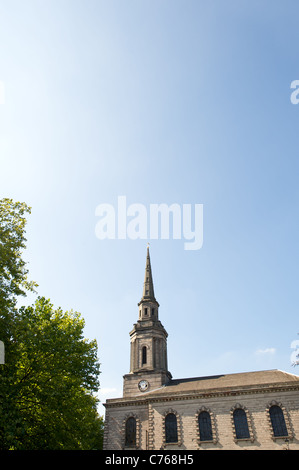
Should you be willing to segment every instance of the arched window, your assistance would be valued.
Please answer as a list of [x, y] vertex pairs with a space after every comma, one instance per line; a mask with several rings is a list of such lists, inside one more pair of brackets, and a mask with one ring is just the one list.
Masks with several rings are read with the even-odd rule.
[[125, 431], [125, 446], [128, 447], [135, 447], [136, 445], [136, 420], [134, 417], [130, 417], [126, 420]]
[[247, 419], [246, 413], [244, 409], [238, 408], [234, 410], [233, 415], [234, 424], [235, 428], [236, 436], [237, 439], [246, 439], [250, 438], [250, 436]]
[[199, 415], [198, 416], [198, 421], [199, 429], [200, 441], [208, 441], [213, 440], [212, 431], [211, 419], [210, 414], [206, 411], [201, 411]]
[[177, 418], [175, 414], [174, 413], [170, 413], [166, 415], [165, 420], [165, 437], [166, 443], [171, 443], [178, 442], [177, 422]]
[[142, 365], [146, 364], [147, 362], [147, 349], [145, 345], [142, 349]]
[[274, 435], [276, 437], [284, 436], [288, 436], [288, 433], [285, 420], [282, 409], [278, 405], [274, 405], [270, 407], [269, 412]]

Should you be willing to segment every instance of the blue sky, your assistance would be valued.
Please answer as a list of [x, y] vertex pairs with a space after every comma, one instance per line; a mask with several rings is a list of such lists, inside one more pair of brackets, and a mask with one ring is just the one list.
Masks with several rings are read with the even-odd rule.
[[[147, 240], [100, 240], [95, 236], [96, 206], [107, 202], [117, 208], [117, 197], [125, 195], [129, 204], [203, 204], [204, 243], [199, 251], [185, 251], [182, 240], [149, 240], [156, 297], [160, 304], [160, 318], [169, 334], [168, 349], [169, 368], [175, 378], [278, 368], [293, 373], [299, 372], [290, 365], [291, 343], [298, 338], [298, 201], [298, 140], [299, 106], [291, 103], [291, 81], [298, 79], [299, 5], [297, 1], [138, 0], [49, 0], [5, 1], [0, 2], [0, 80], [5, 93], [4, 103], [0, 104], [0, 196], [24, 201], [32, 207], [27, 229], [27, 249], [23, 256], [29, 262], [30, 277], [39, 284], [38, 293], [50, 298], [55, 306], [80, 311], [86, 322], [86, 338], [97, 338], [101, 365], [101, 399], [122, 395], [122, 376], [129, 371], [129, 332], [138, 315], [137, 305], [142, 293]], [[30, 296], [22, 303], [31, 303], [34, 299]]]

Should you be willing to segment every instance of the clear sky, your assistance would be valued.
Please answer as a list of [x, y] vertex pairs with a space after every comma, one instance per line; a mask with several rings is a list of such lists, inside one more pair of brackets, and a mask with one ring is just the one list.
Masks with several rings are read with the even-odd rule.
[[[23, 201], [33, 207], [27, 229], [27, 249], [23, 257], [29, 262], [30, 277], [39, 284], [38, 293], [51, 299], [55, 306], [80, 311], [86, 320], [85, 337], [97, 339], [101, 366], [101, 398], [122, 396], [122, 375], [129, 372], [129, 332], [138, 317], [138, 303], [142, 295], [147, 241], [149, 241], [156, 298], [160, 304], [160, 319], [168, 332], [168, 353], [169, 369], [175, 378], [190, 377], [276, 368], [298, 374], [298, 369], [291, 367], [291, 343], [298, 339], [299, 272], [298, 245], [299, 161], [298, 148], [299, 106], [291, 103], [291, 82], [299, 79], [299, 4], [297, 0], [186, 0], [0, 0], [0, 196]], [[186, 251], [182, 240], [118, 240], [99, 240], [95, 234], [97, 205], [107, 203], [117, 209], [118, 196], [126, 196], [128, 204], [203, 204], [203, 245], [200, 250]], [[22, 303], [31, 303], [34, 299], [31, 295]]]

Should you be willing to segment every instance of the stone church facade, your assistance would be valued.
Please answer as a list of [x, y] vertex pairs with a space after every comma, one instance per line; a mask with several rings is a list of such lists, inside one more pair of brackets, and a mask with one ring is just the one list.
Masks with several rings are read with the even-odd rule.
[[104, 450], [121, 450], [125, 449], [148, 450], [222, 450], [259, 449], [264, 450], [299, 449], [299, 377], [279, 370], [273, 370], [179, 379], [174, 379], [168, 370], [167, 353], [167, 333], [159, 319], [159, 304], [155, 298], [149, 251], [148, 247], [142, 298], [138, 305], [138, 319], [130, 333], [131, 348], [130, 359], [130, 372], [124, 376], [122, 398], [108, 399], [105, 404]]

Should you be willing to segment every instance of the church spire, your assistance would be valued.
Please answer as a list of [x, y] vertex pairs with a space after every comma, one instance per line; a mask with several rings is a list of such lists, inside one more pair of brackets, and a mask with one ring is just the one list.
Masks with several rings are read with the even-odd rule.
[[143, 303], [144, 302], [152, 301], [157, 302], [155, 298], [154, 292], [154, 288], [152, 274], [150, 258], [149, 250], [149, 246], [147, 246], [147, 254], [146, 259], [145, 274], [143, 288], [143, 292], [141, 300], [139, 304]]
[[171, 377], [167, 364], [167, 333], [159, 319], [159, 304], [155, 298], [151, 266], [149, 250], [148, 245], [146, 259], [145, 274], [142, 297], [138, 305], [138, 319], [130, 333], [130, 342], [131, 346], [130, 355], [130, 373], [124, 376], [124, 396], [133, 396], [142, 392], [153, 390], [160, 387], [169, 381]]

